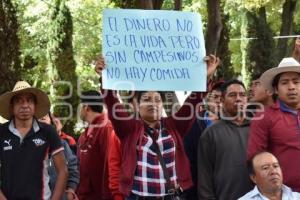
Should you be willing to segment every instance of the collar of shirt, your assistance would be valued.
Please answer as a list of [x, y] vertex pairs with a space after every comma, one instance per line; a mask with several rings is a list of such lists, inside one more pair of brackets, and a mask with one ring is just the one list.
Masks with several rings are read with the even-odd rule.
[[297, 116], [298, 115], [298, 111], [293, 109], [289, 108], [286, 104], [279, 100], [279, 107], [282, 112], [285, 112], [290, 113]]
[[108, 120], [108, 116], [107, 113], [101, 113], [96, 117], [94, 118], [90, 125], [96, 125], [94, 124], [104, 123], [104, 124], [108, 122], [109, 118]]
[[[252, 199], [266, 200], [270, 200], [262, 194], [259, 192], [261, 191], [259, 191], [257, 186], [255, 186], [253, 190], [249, 193], [252, 193], [248, 196]], [[291, 196], [292, 194], [292, 190], [288, 187], [284, 185], [282, 185], [282, 199], [285, 200], [286, 198]]]
[[[10, 131], [11, 132], [15, 135], [19, 137], [21, 140], [21, 142], [24, 138], [23, 137], [16, 127], [15, 126], [13, 118], [9, 123], [9, 127], [8, 127]], [[36, 119], [33, 119], [33, 122], [31, 130], [33, 129], [34, 133], [38, 132], [40, 129], [40, 128]]]
[[204, 116], [204, 120], [206, 127], [208, 127], [212, 125], [213, 123], [213, 122], [209, 117], [209, 111], [205, 111]]
[[298, 115], [298, 111], [290, 108], [285, 104], [281, 101], [279, 99], [279, 109], [283, 112], [289, 113], [296, 117], [297, 117], [298, 128], [300, 129], [300, 116]]
[[163, 126], [162, 128], [162, 124], [163, 123], [159, 122], [154, 126], [156, 127], [152, 128], [145, 123], [144, 124], [145, 130], [148, 135], [149, 133], [149, 135], [152, 139], [152, 136], [155, 140], [156, 141], [161, 133]]
[[100, 114], [96, 117], [93, 120], [88, 126], [86, 130], [86, 135], [89, 136], [94, 130], [94, 129], [102, 127], [107, 124], [109, 120], [107, 115], [106, 113], [102, 113]]
[[230, 124], [236, 127], [240, 127], [249, 126], [250, 124], [250, 120], [246, 119], [244, 119], [244, 121], [239, 125], [233, 121], [232, 120], [222, 119], [220, 120], [222, 120], [229, 124]]

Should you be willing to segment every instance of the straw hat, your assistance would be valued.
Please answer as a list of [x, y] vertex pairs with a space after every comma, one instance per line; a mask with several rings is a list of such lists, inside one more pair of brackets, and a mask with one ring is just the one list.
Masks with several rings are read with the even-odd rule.
[[266, 71], [261, 75], [260, 80], [264, 87], [268, 90], [272, 92], [274, 92], [274, 87], [273, 89], [272, 83], [276, 75], [286, 72], [293, 72], [300, 73], [300, 65], [298, 61], [291, 57], [287, 57], [289, 58], [283, 58], [281, 62], [279, 63], [278, 67], [272, 68]]
[[44, 116], [49, 112], [50, 108], [50, 102], [47, 94], [45, 93], [41, 90], [30, 86], [28, 82], [22, 81], [18, 81], [11, 92], [7, 92], [1, 95], [0, 98], [0, 115], [4, 118], [8, 120], [12, 117], [12, 113], [10, 108], [10, 104], [13, 97], [21, 93], [29, 93], [33, 94], [36, 98], [37, 102], [36, 103], [35, 110], [35, 114], [34, 116], [39, 119], [40, 118]]
[[7, 120], [0, 116], [0, 124], [3, 124], [7, 122], [9, 120]]

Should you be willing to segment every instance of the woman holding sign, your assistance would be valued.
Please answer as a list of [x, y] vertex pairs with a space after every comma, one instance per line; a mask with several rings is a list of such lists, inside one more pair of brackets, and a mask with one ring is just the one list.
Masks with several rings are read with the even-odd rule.
[[[179, 111], [166, 118], [162, 117], [163, 106], [163, 102], [161, 93], [156, 91], [139, 91], [137, 94], [138, 110], [139, 118], [130, 117], [124, 107], [119, 101], [115, 92], [111, 90], [102, 90], [107, 108], [109, 117], [118, 136], [121, 142], [122, 156], [122, 161], [120, 175], [120, 190], [127, 198], [127, 200], [136, 200], [140, 199], [147, 200], [167, 200], [180, 199], [181, 192], [192, 186], [192, 182], [188, 158], [185, 154], [182, 139], [192, 125], [195, 118], [196, 107], [197, 103], [201, 103], [206, 92], [195, 92], [190, 95]], [[208, 68], [207, 69], [208, 80], [213, 75], [218, 65], [219, 61], [215, 56], [211, 55], [206, 58]], [[97, 61], [96, 70], [99, 74], [105, 66], [103, 57]]]

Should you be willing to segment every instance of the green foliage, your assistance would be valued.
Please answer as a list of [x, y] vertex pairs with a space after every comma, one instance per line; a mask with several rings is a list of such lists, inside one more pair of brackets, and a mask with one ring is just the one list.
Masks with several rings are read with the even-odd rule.
[[299, 22], [300, 20], [300, 3], [298, 2], [296, 6], [294, 18], [294, 24], [298, 27], [295, 28], [295, 32], [298, 33], [300, 32], [299, 29], [300, 29], [299, 25], [300, 26]]
[[273, 59], [275, 55], [275, 46], [273, 38], [273, 34], [268, 24], [264, 19], [265, 9], [261, 8], [260, 11], [261, 14], [253, 13], [249, 12], [247, 16], [248, 18], [248, 37], [255, 38], [257, 39], [249, 41], [248, 52], [249, 60], [250, 62], [248, 67], [248, 71], [252, 74], [260, 74], [262, 73], [271, 67], [275, 66], [275, 59]]
[[[100, 1], [96, 0], [73, 0], [68, 3], [74, 20], [74, 32], [73, 34], [74, 52], [76, 52], [75, 58], [77, 63], [77, 67], [76, 72], [79, 76], [78, 75], [79, 84], [80, 88], [85, 89], [94, 88], [99, 83], [98, 78], [95, 78], [94, 65], [95, 58], [101, 53], [102, 35], [102, 13], [105, 8], [112, 8], [116, 5], [108, 0], [104, 0]], [[94, 77], [91, 79], [88, 77]]]
[[237, 11], [257, 11], [259, 8], [264, 7], [270, 7], [274, 6], [276, 7], [280, 4], [281, 4], [286, 0], [226, 0], [226, 4], [228, 5], [228, 8], [234, 9]]
[[[242, 80], [245, 85], [249, 85], [250, 78], [250, 74], [248, 72], [249, 60], [247, 60], [247, 49], [249, 41], [250, 40], [246, 40], [242, 39], [240, 44], [241, 58], [241, 68], [240, 72]], [[248, 23], [246, 14], [243, 14], [242, 22], [241, 27], [241, 38], [247, 38], [248, 34], [248, 30], [247, 32], [248, 27]]]
[[183, 9], [184, 11], [188, 11], [200, 13], [203, 25], [204, 31], [205, 33], [207, 18], [206, 1], [207, 0], [183, 0]]
[[79, 66], [85, 66], [90, 65], [101, 51], [102, 36], [102, 13], [105, 8], [111, 8], [115, 5], [108, 0], [100, 0], [102, 1], [94, 0], [71, 0], [68, 4], [73, 15], [74, 23], [74, 50], [76, 53], [76, 60]]
[[[256, 57], [254, 56], [251, 57], [247, 56], [248, 52], [248, 42], [250, 42], [253, 47], [257, 45], [261, 44], [260, 40], [252, 39], [251, 35], [252, 34], [248, 35], [248, 20], [245, 14], [247, 12], [257, 12], [261, 7], [265, 6], [266, 10], [266, 22], [270, 28], [269, 34], [278, 35], [280, 30], [281, 23], [279, 19], [282, 11], [283, 0], [245, 0], [226, 0], [225, 11], [230, 14], [229, 26], [231, 42], [230, 40], [230, 49], [232, 53], [232, 59], [231, 59], [235, 72], [241, 74], [244, 81], [248, 82], [250, 78], [252, 71], [257, 71], [256, 66]], [[271, 42], [275, 44], [276, 40], [269, 37], [269, 40], [264, 42], [266, 43]], [[262, 35], [266, 34], [264, 29], [260, 34]], [[252, 66], [250, 72], [248, 69], [249, 66]], [[264, 19], [258, 19], [259, 22]], [[269, 59], [268, 55], [265, 60]], [[257, 32], [261, 31], [257, 28]], [[269, 61], [273, 61], [272, 57]], [[255, 44], [257, 41], [259, 44]], [[270, 67], [271, 65], [267, 65]], [[259, 25], [262, 26], [262, 24]]]
[[[101, 53], [102, 33], [102, 13], [105, 8], [137, 8], [139, 0], [29, 0], [11, 0], [13, 4], [8, 0], [0, 0], [0, 42], [1, 62], [0, 79], [6, 81], [0, 85], [0, 90], [11, 89], [15, 81], [21, 77], [36, 86], [40, 87], [46, 91], [50, 91], [50, 87], [56, 80], [71, 80], [75, 90], [79, 91], [98, 88], [98, 78], [93, 70], [95, 57]], [[222, 67], [218, 72], [218, 77], [222, 76], [227, 79], [240, 74], [244, 81], [248, 81], [252, 72], [264, 71], [268, 67], [272, 66], [272, 57], [269, 50], [276, 41], [271, 35], [278, 36], [280, 32], [282, 7], [285, 0], [222, 0], [223, 29], [218, 54], [222, 59]], [[201, 14], [204, 27], [206, 31], [207, 15], [206, 0], [182, 0], [183, 10], [197, 12]], [[266, 8], [266, 19], [263, 23], [261, 18], [256, 16], [255, 21], [244, 14], [248, 12], [255, 13], [262, 7]], [[294, 20], [294, 33], [300, 33], [300, 3], [297, 3]], [[164, 0], [163, 9], [170, 10], [174, 9], [174, 0]], [[57, 96], [68, 93], [68, 91], [54, 86], [51, 92]], [[11, 54], [9, 49], [18, 49], [17, 36], [19, 36], [21, 53]], [[13, 22], [7, 27], [7, 21], [3, 20], [4, 13]], [[79, 87], [73, 82], [78, 79]], [[251, 41], [248, 37], [259, 38]], [[62, 12], [66, 7], [70, 9]], [[66, 2], [61, 5], [57, 2]], [[8, 37], [12, 39], [2, 39]]]
[[[18, 19], [20, 23], [20, 28], [19, 35], [21, 39], [21, 56], [24, 67], [23, 79], [24, 79], [30, 82], [35, 86], [41, 87], [47, 91], [49, 91], [49, 84], [45, 84], [44, 80], [47, 80], [46, 66], [47, 66], [46, 50], [47, 42], [47, 27], [49, 26], [49, 22], [47, 13], [48, 9], [48, 4], [42, 1], [31, 0], [25, 1], [15, 1], [18, 2]], [[32, 60], [30, 62], [34, 64], [29, 67], [28, 60]]]
[[[73, 32], [73, 25], [71, 13], [65, 3], [65, 0], [56, 0], [54, 6], [53, 6], [50, 18], [51, 20], [50, 26], [48, 30], [48, 41], [47, 45], [49, 66], [49, 74], [50, 82], [54, 83], [55, 85], [50, 91], [53, 102], [57, 104], [67, 103], [72, 107], [64, 106], [57, 106], [54, 108], [54, 112], [57, 116], [64, 117], [72, 117], [73, 120], [68, 120], [64, 127], [69, 133], [73, 132], [73, 128], [76, 122], [76, 115], [72, 114], [74, 110], [77, 111], [78, 100], [77, 93], [77, 85], [76, 64], [74, 59], [73, 50], [72, 38]], [[63, 101], [58, 99], [58, 97], [63, 97]], [[61, 84], [55, 84], [58, 80]]]
[[134, 8], [138, 8], [138, 0], [111, 0], [115, 5], [117, 7], [127, 9]]

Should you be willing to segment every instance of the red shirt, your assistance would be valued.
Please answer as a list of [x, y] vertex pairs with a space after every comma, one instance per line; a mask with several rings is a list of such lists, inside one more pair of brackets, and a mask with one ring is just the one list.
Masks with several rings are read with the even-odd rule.
[[252, 120], [250, 127], [250, 133], [248, 143], [248, 158], [252, 158], [255, 153], [262, 151], [268, 151], [274, 154], [278, 159], [282, 169], [284, 182], [287, 186], [291, 187], [293, 191], [300, 192], [300, 125], [298, 120], [300, 116], [299, 112], [295, 111], [293, 113], [282, 107], [279, 102], [278, 102], [269, 108], [265, 108], [266, 110], [257, 114], [255, 118], [262, 117], [262, 120]]
[[80, 137], [78, 141], [78, 149], [77, 154], [79, 158], [80, 179], [80, 183], [77, 190], [77, 194], [80, 200], [113, 200], [111, 193], [109, 189], [108, 174], [108, 156], [109, 148], [112, 138], [113, 130], [112, 126], [110, 122], [105, 114], [102, 114], [96, 118]]
[[121, 159], [121, 144], [119, 139], [114, 133], [113, 135], [110, 148], [109, 155], [109, 162], [108, 160], [109, 168], [109, 187], [115, 200], [123, 200], [124, 198], [119, 189], [120, 181], [120, 177]]

